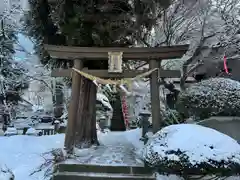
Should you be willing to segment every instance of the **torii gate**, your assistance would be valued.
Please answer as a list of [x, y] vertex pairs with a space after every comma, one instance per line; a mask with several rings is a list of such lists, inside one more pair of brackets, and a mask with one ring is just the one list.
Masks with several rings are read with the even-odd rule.
[[[82, 71], [89, 74], [102, 78], [112, 78], [116, 79], [127, 78], [133, 78], [140, 74], [141, 74], [152, 69], [159, 68], [161, 60], [166, 59], [172, 59], [181, 58], [185, 54], [188, 49], [189, 45], [184, 45], [165, 47], [156, 47], [152, 48], [144, 47], [134, 47], [130, 48], [126, 47], [79, 47], [66, 46], [44, 45], [45, 48], [48, 52], [52, 58], [59, 58], [69, 60], [74, 60], [74, 68]], [[52, 77], [72, 77], [72, 95], [70, 104], [69, 109], [68, 122], [66, 134], [65, 139], [65, 146], [68, 146], [70, 139], [75, 132], [74, 123], [77, 119], [78, 98], [78, 93], [80, 90], [80, 75], [76, 72], [69, 69], [58, 69], [52, 71]], [[162, 119], [161, 120], [160, 109], [159, 88], [158, 81], [159, 75], [158, 71], [154, 71], [149, 75], [150, 81], [151, 105], [152, 116], [153, 132], [157, 132], [160, 128]], [[109, 60], [110, 66], [117, 63], [118, 68], [114, 70], [110, 68], [111, 69], [91, 70], [83, 67], [83, 61], [102, 60]], [[133, 70], [127, 71], [121, 70], [122, 60], [125, 61], [131, 60], [138, 61], [147, 61], [149, 64], [149, 70]], [[173, 71], [161, 70], [160, 73], [160, 77], [180, 77], [180, 71]]]

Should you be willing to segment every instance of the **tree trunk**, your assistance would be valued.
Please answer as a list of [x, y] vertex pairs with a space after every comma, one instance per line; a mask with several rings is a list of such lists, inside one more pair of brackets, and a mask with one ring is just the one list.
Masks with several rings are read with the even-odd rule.
[[81, 77], [79, 101], [79, 105], [77, 115], [76, 133], [75, 140], [75, 146], [78, 148], [87, 148], [91, 146], [92, 145], [96, 145], [100, 144], [98, 142], [96, 128], [96, 98], [97, 88], [95, 84], [91, 81], [83, 77]]

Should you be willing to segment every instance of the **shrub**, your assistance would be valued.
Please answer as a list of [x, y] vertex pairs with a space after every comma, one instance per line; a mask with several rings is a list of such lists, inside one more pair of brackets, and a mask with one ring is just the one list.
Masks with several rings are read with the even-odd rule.
[[205, 80], [190, 86], [186, 90], [181, 92], [178, 97], [177, 106], [177, 110], [182, 113], [187, 117], [191, 117], [192, 116], [201, 119], [207, 118], [211, 116], [240, 116], [240, 83], [236, 81], [226, 78], [210, 78], [212, 79]]

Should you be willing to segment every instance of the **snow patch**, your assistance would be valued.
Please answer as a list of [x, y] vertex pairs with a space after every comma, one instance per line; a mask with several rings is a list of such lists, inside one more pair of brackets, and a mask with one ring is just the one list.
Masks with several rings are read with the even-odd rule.
[[0, 173], [0, 180], [14, 180], [14, 175], [12, 171], [5, 166], [1, 166]]
[[[43, 179], [44, 172], [40, 172], [33, 175], [29, 176], [32, 172], [36, 170], [39, 166], [45, 162], [44, 157], [43, 159], [42, 154], [50, 151], [56, 148], [62, 148], [64, 143], [64, 134], [57, 134], [59, 135], [43, 136], [40, 137], [36, 136], [32, 136], [20, 135], [8, 137], [0, 137], [0, 143], [5, 145], [0, 147], [0, 160], [1, 164], [6, 164], [7, 167], [12, 170], [12, 171], [15, 176], [15, 180], [38, 180]], [[3, 175], [0, 174], [0, 179], [5, 180], [1, 178]]]
[[103, 133], [99, 131], [98, 133], [98, 137], [100, 144], [100, 146], [96, 147], [92, 147], [88, 149], [75, 149], [76, 157], [74, 160], [67, 160], [66, 163], [81, 163], [98, 164], [102, 165], [121, 166], [143, 166], [143, 163], [141, 159], [137, 157], [136, 150], [137, 150], [143, 147], [143, 143], [140, 140], [141, 136], [140, 129], [135, 129], [137, 130], [133, 130], [124, 132], [113, 132]]
[[26, 135], [37, 135], [38, 133], [38, 131], [37, 130], [33, 128], [29, 128], [26, 133]]
[[184, 180], [184, 179], [178, 176], [174, 175], [163, 175], [157, 174], [156, 179], [157, 180]]
[[108, 107], [111, 111], [113, 110], [108, 99], [105, 95], [101, 93], [97, 93], [97, 100], [101, 102], [104, 106]]
[[142, 130], [141, 128], [137, 128], [137, 129], [127, 131], [123, 133], [124, 136], [128, 141], [129, 142], [137, 149], [139, 149], [143, 148], [144, 145], [142, 141], [140, 141], [140, 139], [142, 135]]
[[33, 113], [34, 112], [43, 111], [44, 110], [43, 106], [41, 106], [33, 105], [32, 108]]
[[17, 129], [13, 127], [8, 127], [5, 133], [3, 134], [6, 136], [18, 135], [17, 134]]

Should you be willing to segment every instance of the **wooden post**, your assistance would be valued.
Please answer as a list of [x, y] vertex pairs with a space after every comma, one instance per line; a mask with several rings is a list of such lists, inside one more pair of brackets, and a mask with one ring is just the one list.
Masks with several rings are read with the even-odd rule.
[[[72, 74], [72, 86], [71, 99], [68, 112], [68, 120], [66, 132], [65, 137], [65, 147], [68, 153], [72, 153], [74, 145], [75, 133], [76, 132], [75, 127], [77, 119], [77, 113], [79, 101], [79, 97], [80, 87], [81, 77], [78, 73], [73, 71]], [[74, 63], [74, 68], [78, 69], [82, 69], [82, 61], [80, 60], [75, 60]]]
[[[150, 84], [151, 102], [152, 120], [153, 129], [153, 133], [155, 133], [160, 129], [161, 125], [162, 121], [161, 123], [160, 106], [159, 90], [158, 79], [158, 71], [154, 71], [150, 76]], [[158, 68], [159, 66], [158, 62], [155, 60], [150, 60], [149, 65], [149, 69], [151, 69]]]

